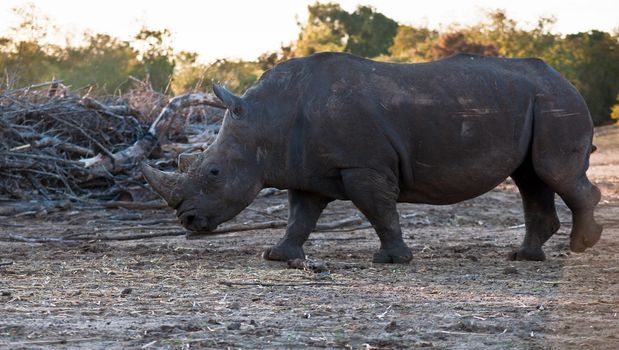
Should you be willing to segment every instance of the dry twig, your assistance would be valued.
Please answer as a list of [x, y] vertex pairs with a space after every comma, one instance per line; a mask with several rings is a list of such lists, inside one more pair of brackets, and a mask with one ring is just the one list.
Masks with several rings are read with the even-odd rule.
[[307, 286], [341, 286], [348, 285], [344, 283], [326, 282], [287, 282], [283, 283], [267, 282], [260, 282], [238, 281], [232, 281], [222, 280], [217, 282], [224, 285], [229, 287], [238, 286], [250, 286], [273, 287], [284, 287]]

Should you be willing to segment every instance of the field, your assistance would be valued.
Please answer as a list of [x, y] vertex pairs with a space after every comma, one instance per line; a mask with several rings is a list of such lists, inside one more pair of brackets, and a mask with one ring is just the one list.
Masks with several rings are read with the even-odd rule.
[[[139, 240], [30, 243], [12, 241], [11, 236], [46, 238], [80, 234], [125, 234], [181, 232], [172, 210], [113, 210], [82, 206], [41, 215], [0, 216], [0, 348], [166, 349], [171, 348], [334, 348], [379, 349], [417, 348], [500, 349], [619, 349], [619, 128], [607, 127], [596, 130], [597, 152], [593, 154], [589, 176], [601, 189], [604, 196], [595, 215], [606, 228], [598, 245], [582, 254], [569, 253], [570, 213], [557, 197], [562, 229], [545, 245], [546, 262], [507, 262], [507, 254], [521, 243], [524, 231], [520, 199], [514, 184], [508, 181], [480, 198], [450, 206], [403, 205], [399, 207], [406, 240], [415, 255], [410, 265], [372, 265], [371, 256], [379, 241], [367, 224], [313, 233], [304, 250], [318, 268], [297, 269], [261, 259], [261, 252], [281, 238], [284, 229], [269, 229], [220, 235], [198, 240], [186, 240], [183, 236]], [[233, 222], [237, 223], [261, 222], [286, 217], [285, 192], [260, 197]], [[319, 222], [327, 223], [359, 215], [349, 202], [332, 202]]]

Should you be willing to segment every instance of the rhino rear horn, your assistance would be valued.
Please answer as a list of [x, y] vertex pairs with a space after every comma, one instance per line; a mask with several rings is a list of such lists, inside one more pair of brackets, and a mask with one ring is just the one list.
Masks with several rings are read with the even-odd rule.
[[244, 115], [245, 111], [243, 100], [225, 88], [213, 82], [213, 90], [215, 94], [223, 103], [229, 111], [231, 116], [235, 119], [238, 119]]
[[183, 199], [178, 188], [182, 175], [169, 172], [164, 172], [142, 163], [142, 172], [146, 180], [151, 186], [168, 204], [170, 206], [174, 208], [180, 204]]

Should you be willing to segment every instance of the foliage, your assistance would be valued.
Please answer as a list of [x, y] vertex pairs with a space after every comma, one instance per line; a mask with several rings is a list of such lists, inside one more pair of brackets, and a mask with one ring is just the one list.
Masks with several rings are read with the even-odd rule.
[[18, 8], [13, 11], [22, 21], [15, 27], [11, 28], [9, 37], [0, 37], [0, 76], [8, 88], [39, 83], [54, 78], [63, 79], [66, 85], [77, 87], [93, 86], [102, 93], [114, 93], [127, 87], [128, 79], [131, 75], [141, 80], [147, 78], [157, 91], [165, 91], [174, 69], [174, 60], [172, 48], [169, 44], [170, 34], [169, 30], [151, 30], [144, 28], [135, 37], [133, 42], [122, 41], [107, 34], [84, 34], [81, 45], [68, 45], [64, 47], [44, 43], [50, 34], [49, 29], [54, 27], [49, 24], [49, 19], [41, 15], [30, 4], [23, 8]]
[[488, 12], [488, 20], [471, 27], [452, 29], [448, 32], [438, 33], [425, 28], [418, 28], [401, 25], [390, 49], [392, 60], [404, 62], [419, 62], [440, 58], [458, 52], [466, 52], [509, 57], [540, 57], [556, 69], [578, 88], [588, 104], [594, 123], [598, 125], [610, 122], [610, 116], [616, 97], [619, 92], [619, 35], [595, 31], [566, 35], [552, 34], [550, 30], [556, 19], [550, 17], [541, 17], [533, 28], [529, 30], [521, 29], [516, 22], [508, 17], [503, 10]]
[[113, 93], [124, 88], [128, 83], [128, 76], [139, 76], [138, 71], [140, 64], [137, 58], [137, 52], [127, 43], [105, 34], [96, 34], [85, 38], [88, 46], [67, 48], [59, 58], [58, 64], [53, 71], [56, 76], [64, 79], [66, 83], [78, 87], [88, 86], [94, 83], [100, 92]]
[[306, 24], [303, 25], [299, 24], [300, 30], [299, 38], [295, 45], [294, 56], [304, 56], [323, 51], [333, 51], [337, 52], [344, 51], [348, 36], [344, 27], [344, 17], [349, 14], [337, 4], [330, 3], [326, 4], [316, 3], [308, 7], [309, 16]]
[[439, 34], [437, 31], [426, 28], [419, 28], [406, 25], [400, 25], [394, 38], [393, 45], [389, 48], [389, 52], [392, 58], [398, 61], [407, 62], [416, 62], [425, 61], [430, 59], [429, 54], [431, 50], [432, 43], [438, 38]]
[[587, 101], [594, 123], [598, 125], [610, 122], [611, 109], [616, 102], [616, 97], [619, 92], [619, 42], [608, 33], [595, 31], [585, 32], [569, 35], [561, 42], [560, 53], [565, 56], [562, 67], [557, 67], [578, 89]]
[[431, 58], [438, 59], [462, 52], [478, 54], [490, 56], [498, 56], [497, 48], [492, 44], [486, 44], [471, 42], [464, 33], [459, 31], [457, 32], [444, 33], [431, 45], [430, 52]]
[[616, 100], [616, 104], [612, 107], [611, 112], [611, 117], [614, 121], [615, 123], [619, 123], [619, 95], [618, 95]]
[[316, 4], [308, 6], [309, 17], [305, 25], [299, 24], [301, 31], [295, 46], [295, 55], [302, 56], [322, 51], [342, 51], [366, 57], [373, 57], [388, 53], [398, 28], [398, 23], [375, 10], [374, 8], [366, 6], [359, 6], [353, 13], [349, 13], [341, 8], [337, 3]]
[[143, 27], [135, 37], [134, 45], [138, 47], [141, 64], [139, 68], [140, 76], [147, 76], [154, 90], [159, 91], [166, 91], [172, 77], [175, 64], [173, 50], [169, 43], [171, 35], [170, 31], [166, 29], [160, 30], [151, 30]]
[[209, 87], [212, 81], [220, 82], [228, 87], [232, 91], [239, 94], [243, 92], [256, 82], [263, 71], [258, 62], [236, 61], [221, 59], [210, 65], [194, 64], [187, 66], [178, 72], [173, 85], [175, 91], [179, 91], [200, 90], [202, 88]]

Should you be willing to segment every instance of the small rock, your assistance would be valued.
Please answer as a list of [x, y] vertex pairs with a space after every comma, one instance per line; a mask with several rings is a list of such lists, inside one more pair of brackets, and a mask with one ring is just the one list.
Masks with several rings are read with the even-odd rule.
[[471, 247], [465, 246], [456, 246], [452, 248], [455, 253], [463, 253], [471, 249]]
[[242, 307], [241, 306], [238, 302], [233, 302], [228, 305], [229, 310], [230, 309], [234, 310], [238, 310]]
[[221, 323], [214, 319], [210, 319], [206, 322], [209, 324], [214, 325], [220, 325]]
[[316, 273], [316, 274], [314, 278], [317, 280], [332, 279], [331, 274], [329, 271], [322, 271], [324, 272]]
[[123, 297], [124, 297], [132, 293], [132, 288], [126, 288], [122, 290], [120, 296]]
[[509, 275], [510, 274], [519, 274], [519, 271], [513, 266], [508, 266], [503, 270], [503, 274]]
[[399, 327], [396, 322], [397, 321], [392, 321], [387, 325], [386, 325], [384, 329], [388, 332], [393, 332], [400, 328]]
[[241, 322], [231, 322], [227, 327], [228, 330], [239, 330], [241, 327]]
[[303, 269], [304, 267], [305, 260], [303, 259], [293, 259], [287, 261], [288, 268], [295, 269]]
[[300, 259], [294, 259], [288, 261], [288, 267], [290, 268], [306, 270], [310, 270], [315, 273], [319, 273], [329, 271], [325, 262], [319, 261]]
[[272, 214], [278, 211], [280, 211], [286, 208], [286, 205], [284, 204], [278, 204], [280, 205], [276, 205], [268, 207], [264, 210], [269, 214]]

